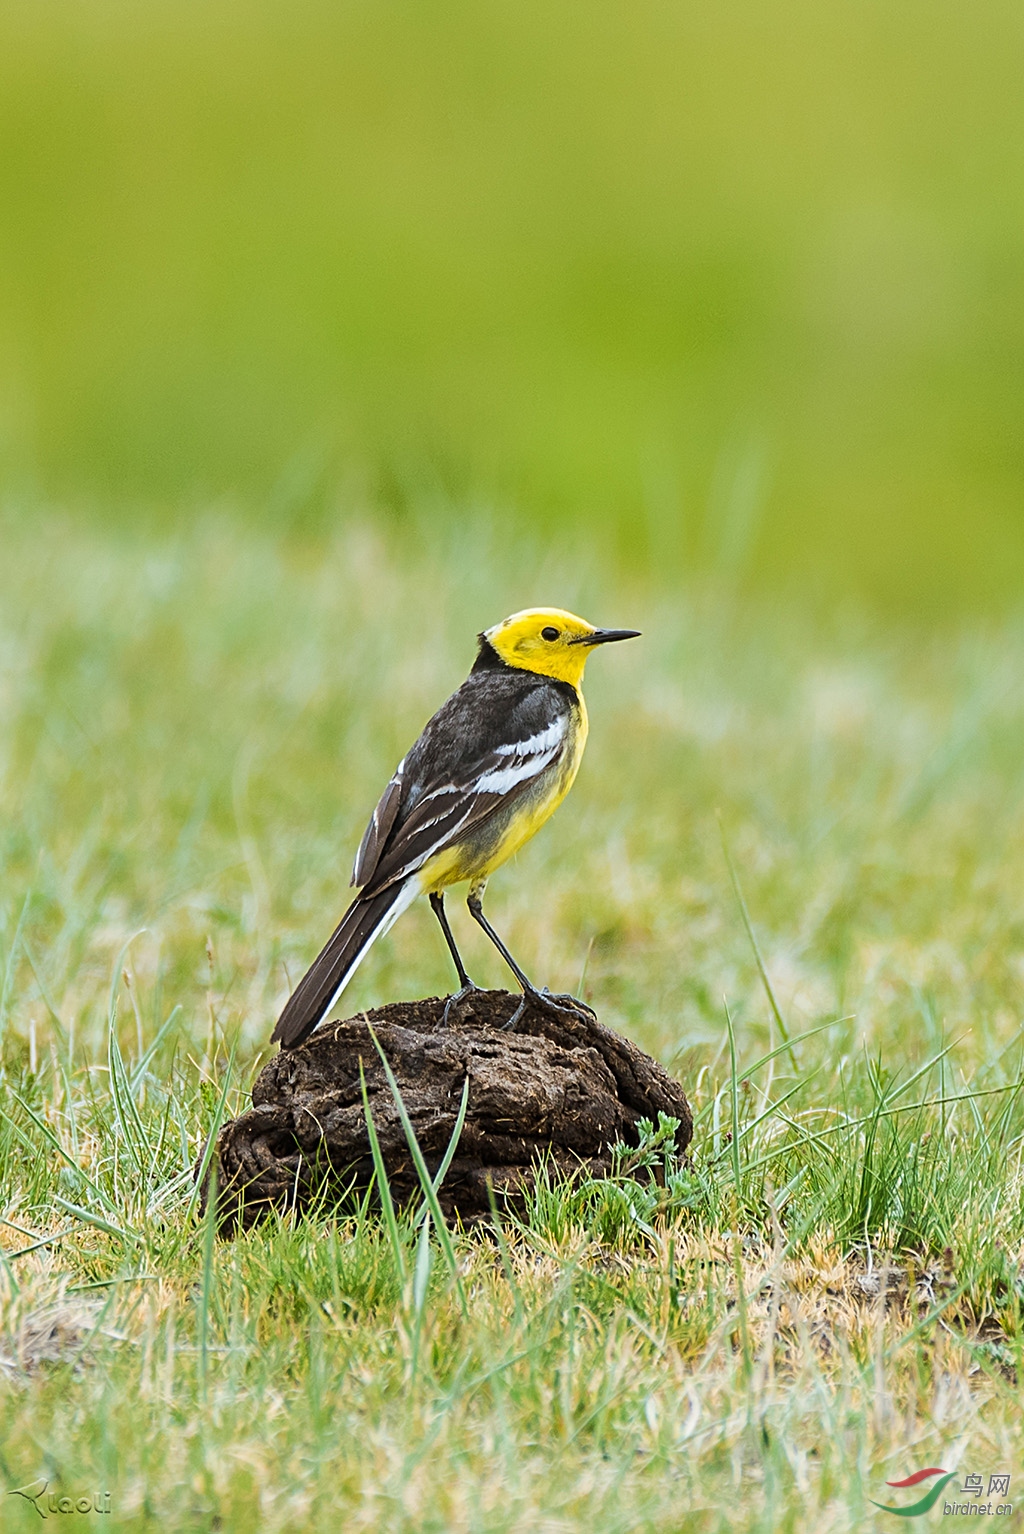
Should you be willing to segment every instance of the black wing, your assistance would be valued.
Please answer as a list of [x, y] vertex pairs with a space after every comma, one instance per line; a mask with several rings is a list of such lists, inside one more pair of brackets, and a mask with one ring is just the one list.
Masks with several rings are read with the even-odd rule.
[[400, 808], [405, 763], [403, 759], [386, 787], [366, 829], [356, 856], [351, 882], [353, 886], [360, 887], [366, 884], [378, 863], [381, 853], [394, 824]]
[[470, 834], [490, 816], [531, 790], [540, 774], [557, 764], [568, 740], [573, 697], [572, 690], [524, 671], [475, 672], [433, 717], [388, 784], [364, 836], [357, 858], [354, 880], [368, 896], [418, 870], [436, 852]]

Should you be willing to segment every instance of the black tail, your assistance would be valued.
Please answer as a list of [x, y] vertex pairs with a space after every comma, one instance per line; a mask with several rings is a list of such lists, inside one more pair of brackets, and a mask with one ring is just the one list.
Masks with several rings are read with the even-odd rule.
[[282, 1049], [295, 1049], [307, 1038], [333, 1004], [369, 947], [388, 921], [396, 902], [405, 895], [403, 909], [413, 891], [407, 889], [405, 884], [396, 884], [369, 898], [357, 897], [348, 909], [331, 937], [300, 982], [284, 1007], [271, 1037], [271, 1042], [279, 1042]]

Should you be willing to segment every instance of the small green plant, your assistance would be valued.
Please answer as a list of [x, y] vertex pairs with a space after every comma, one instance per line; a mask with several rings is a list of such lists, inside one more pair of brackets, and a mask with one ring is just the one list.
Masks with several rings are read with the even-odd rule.
[[618, 1142], [611, 1151], [611, 1167], [607, 1176], [560, 1179], [546, 1166], [527, 1200], [529, 1225], [563, 1237], [575, 1225], [593, 1238], [609, 1244], [636, 1242], [638, 1237], [656, 1238], [659, 1228], [688, 1211], [704, 1209], [713, 1194], [707, 1180], [688, 1157], [681, 1157], [675, 1148], [679, 1120], [660, 1112], [657, 1125], [643, 1117], [636, 1122], [637, 1146]]

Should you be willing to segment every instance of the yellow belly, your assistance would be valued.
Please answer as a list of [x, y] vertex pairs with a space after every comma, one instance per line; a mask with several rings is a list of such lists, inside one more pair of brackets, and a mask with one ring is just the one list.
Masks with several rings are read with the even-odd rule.
[[588, 735], [588, 717], [581, 693], [570, 725], [571, 735], [567, 749], [558, 768], [541, 774], [534, 792], [520, 799], [498, 837], [481, 846], [480, 837], [473, 837], [436, 852], [422, 868], [419, 875], [422, 891], [433, 893], [467, 880], [482, 884], [493, 871], [519, 850], [548, 819], [566, 796], [576, 777]]

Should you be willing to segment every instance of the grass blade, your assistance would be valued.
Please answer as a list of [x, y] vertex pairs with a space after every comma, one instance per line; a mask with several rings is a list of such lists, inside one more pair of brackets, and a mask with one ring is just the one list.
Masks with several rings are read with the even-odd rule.
[[[39, 1129], [53, 1149], [77, 1173], [96, 1196], [112, 1212], [116, 1212], [115, 1204], [64, 1148], [50, 1128], [14, 1090], [9, 1088], [11, 1096]], [[25, 1146], [34, 1153], [38, 1153], [38, 1149], [20, 1127], [1, 1107], [0, 1114], [14, 1129]]]
[[407, 1273], [404, 1248], [396, 1217], [390, 1186], [369, 1101], [362, 1061], [360, 1061], [360, 1084], [367, 1132], [384, 1219], [391, 1243], [396, 1266], [403, 1284]]
[[215, 1241], [217, 1225], [217, 1167], [215, 1163], [211, 1171], [207, 1197], [206, 1217], [204, 1221], [202, 1278], [199, 1297], [200, 1369], [200, 1394], [206, 1396], [207, 1381], [209, 1337], [209, 1315], [213, 1276]]
[[173, 1009], [140, 1059], [131, 1074], [130, 1081], [130, 1089], [134, 1092], [159, 1048], [165, 1037], [175, 1023], [182, 1009], [179, 1003]]
[[[468, 1072], [463, 1087], [459, 1111], [447, 1148], [433, 1180], [435, 1194], [440, 1187], [454, 1157], [464, 1125], [468, 1107], [469, 1077]], [[424, 1202], [414, 1221], [414, 1228], [429, 1216], [429, 1205]]]
[[722, 817], [719, 811], [718, 820], [723, 850], [745, 929], [753, 952], [758, 970], [772, 1013], [795, 1069], [799, 1069], [797, 1058], [762, 956], [728, 845]]
[[104, 1232], [117, 1237], [127, 1244], [134, 1245], [138, 1239], [133, 1233], [129, 1232], [85, 1208], [67, 1200], [58, 1195], [53, 1195], [54, 1202], [68, 1213]]
[[62, 1240], [73, 1231], [74, 1227], [70, 1225], [67, 1229], [52, 1236], [42, 1238], [27, 1246], [13, 1252], [4, 1252], [5, 1260], [12, 1261], [39, 1249], [55, 1244]]
[[237, 1036], [232, 1045], [225, 1071], [224, 1082], [193, 1188], [185, 1213], [183, 1231], [187, 1230], [200, 1196], [222, 1122], [227, 1098], [230, 1088], [232, 1071], [237, 1049]]
[[741, 1203], [741, 1174], [739, 1150], [739, 1124], [737, 1067], [734, 1026], [727, 1001], [725, 1007], [730, 1055], [731, 1138], [730, 1145], [738, 1211]]
[[368, 1029], [382, 1062], [385, 1072], [401, 1121], [425, 1199], [435, 1223], [439, 1241], [451, 1271], [464, 1314], [468, 1314], [465, 1296], [454, 1250], [434, 1184], [421, 1150], [394, 1074], [372, 1025], [368, 1023]]

